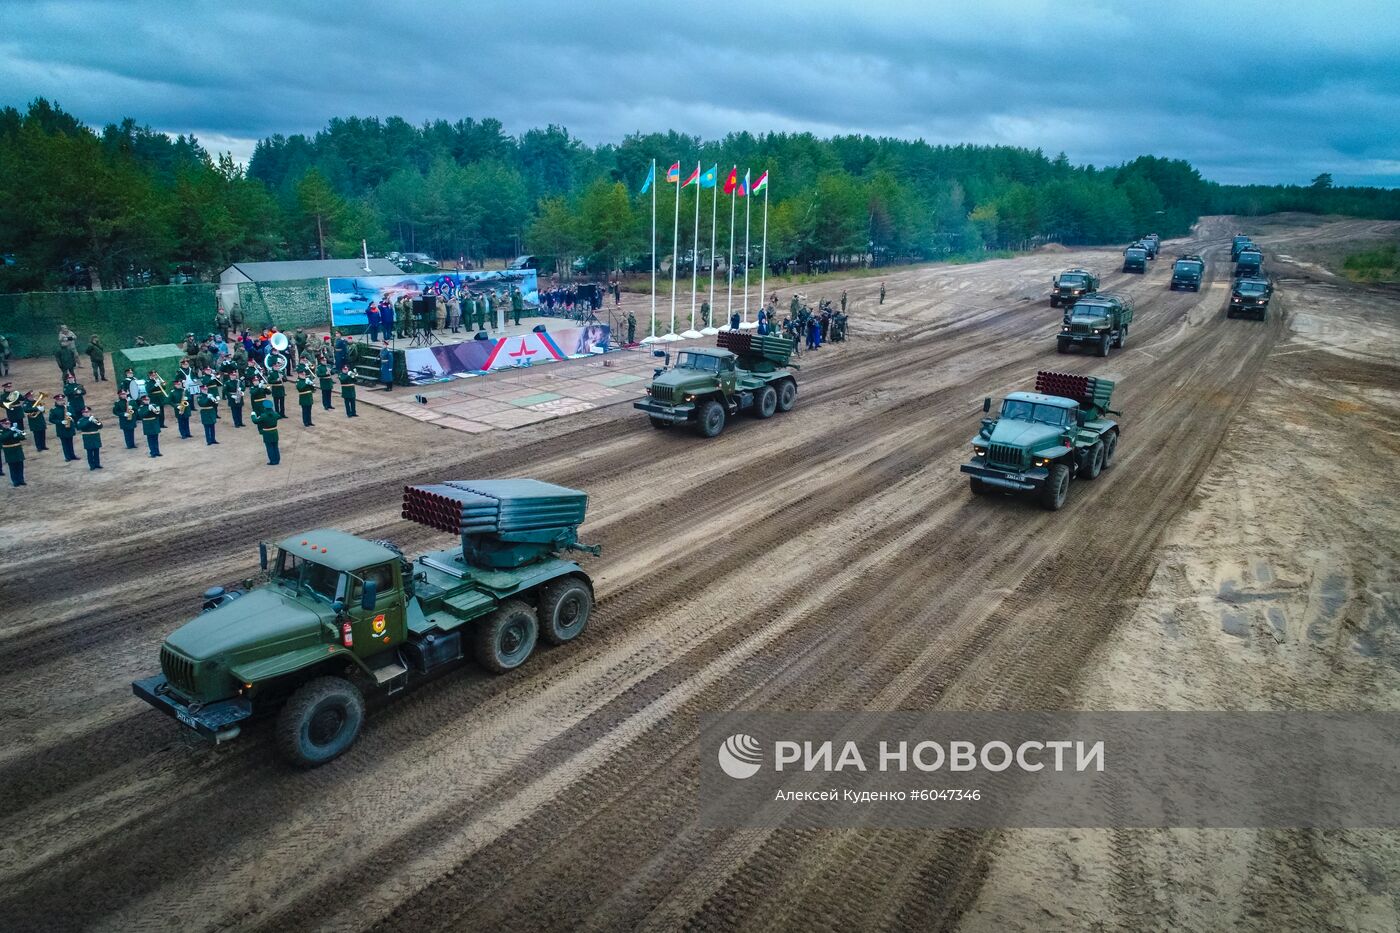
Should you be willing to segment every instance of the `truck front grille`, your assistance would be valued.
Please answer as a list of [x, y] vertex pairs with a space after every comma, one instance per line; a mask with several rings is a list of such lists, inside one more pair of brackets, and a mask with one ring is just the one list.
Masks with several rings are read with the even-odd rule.
[[1019, 469], [1024, 466], [1024, 453], [1022, 449], [1017, 447], [995, 443], [990, 445], [988, 456], [989, 463], [994, 465]]
[[674, 404], [676, 399], [674, 387], [666, 386], [653, 386], [651, 390], [651, 395], [654, 400], [666, 404]]
[[177, 654], [164, 645], [161, 650], [160, 661], [162, 672], [170, 684], [177, 689], [188, 694], [192, 694], [194, 690], [194, 666], [193, 662]]

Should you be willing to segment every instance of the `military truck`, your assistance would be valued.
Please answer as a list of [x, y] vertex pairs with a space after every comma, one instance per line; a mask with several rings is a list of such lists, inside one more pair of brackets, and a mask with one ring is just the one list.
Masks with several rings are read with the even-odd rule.
[[792, 371], [799, 369], [790, 363], [795, 342], [787, 338], [741, 330], [720, 332], [716, 348], [693, 348], [680, 351], [675, 367], [670, 366], [670, 354], [665, 352], [666, 366], [657, 370], [644, 398], [633, 405], [647, 414], [653, 427], [659, 430], [690, 422], [701, 436], [711, 438], [720, 434], [728, 419], [745, 410], [765, 420], [776, 412], [792, 410], [798, 389]]
[[1266, 320], [1272, 292], [1272, 283], [1265, 278], [1253, 277], [1247, 277], [1234, 280], [1230, 301], [1227, 307], [1227, 318], [1247, 316], [1254, 317], [1261, 321]]
[[1169, 285], [1170, 290], [1189, 289], [1196, 292], [1200, 291], [1204, 268], [1204, 260], [1199, 255], [1187, 254], [1178, 258], [1174, 263], [1172, 275]]
[[1124, 259], [1122, 271], [1126, 273], [1131, 272], [1146, 273], [1148, 258], [1148, 250], [1145, 244], [1139, 242], [1131, 245], [1124, 250]]
[[1236, 261], [1241, 250], [1252, 245], [1251, 237], [1243, 234], [1237, 234], [1232, 238], [1231, 253], [1231, 262]]
[[461, 537], [459, 546], [406, 561], [397, 547], [324, 527], [259, 546], [262, 581], [243, 592], [214, 588], [204, 594], [204, 612], [170, 634], [160, 648], [160, 673], [133, 682], [134, 694], [204, 738], [220, 743], [235, 738], [250, 719], [275, 716], [274, 746], [285, 759], [304, 768], [322, 765], [347, 751], [362, 730], [366, 695], [395, 695], [455, 665], [468, 653], [490, 672], [502, 675], [525, 662], [541, 638], [554, 646], [572, 641], [586, 629], [594, 601], [592, 580], [579, 565], [560, 556], [565, 550], [599, 554], [599, 548], [579, 543], [576, 531], [585, 518], [587, 497], [579, 491], [529, 479], [453, 481], [405, 488], [402, 513], [406, 519]]
[[[1122, 414], [1108, 408], [1115, 383], [1107, 379], [1044, 371], [1037, 374], [1034, 392], [1013, 392], [1002, 401], [998, 417], [984, 417], [978, 434], [972, 441], [972, 461], [961, 466], [960, 471], [970, 475], [971, 492], [980, 496], [1003, 491], [1032, 493], [1046, 509], [1059, 510], [1065, 503], [1072, 478], [1093, 480], [1112, 464], [1121, 428], [1110, 416]], [[992, 399], [984, 399], [983, 414], [990, 412]]]
[[1062, 326], [1057, 338], [1057, 351], [1066, 354], [1073, 345], [1085, 345], [1096, 350], [1098, 356], [1108, 357], [1110, 347], [1124, 347], [1128, 334], [1129, 325], [1133, 318], [1134, 310], [1130, 299], [1107, 293], [1092, 293], [1079, 300], [1064, 314]]
[[1160, 236], [1155, 233], [1151, 233], [1141, 238], [1141, 242], [1148, 251], [1148, 259], [1155, 260], [1158, 255], [1160, 247]]
[[1097, 291], [1100, 283], [1099, 277], [1093, 273], [1083, 269], [1077, 268], [1059, 273], [1053, 277], [1050, 301], [1052, 307], [1066, 306], [1071, 305], [1082, 296]]
[[1250, 245], [1242, 249], [1237, 256], [1234, 271], [1234, 278], [1253, 277], [1260, 277], [1263, 273], [1263, 253], [1257, 247]]

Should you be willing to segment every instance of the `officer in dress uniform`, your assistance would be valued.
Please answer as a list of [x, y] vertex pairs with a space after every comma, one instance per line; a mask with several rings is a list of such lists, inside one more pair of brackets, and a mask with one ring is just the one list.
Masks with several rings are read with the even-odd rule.
[[0, 451], [3, 455], [4, 464], [9, 468], [11, 484], [15, 487], [26, 486], [24, 475], [24, 448], [25, 434], [23, 428], [15, 426], [8, 418], [0, 418]]
[[316, 384], [311, 375], [308, 367], [304, 364], [300, 364], [298, 376], [295, 385], [301, 410], [303, 426], [313, 427], [312, 414]]
[[237, 372], [231, 372], [223, 379], [223, 390], [229, 406], [233, 427], [240, 429], [243, 425], [244, 392], [242, 380]]
[[[33, 392], [29, 391], [24, 394], [23, 405], [24, 413], [28, 420], [28, 426], [33, 435], [36, 451], [47, 451], [47, 423], [45, 419], [46, 406], [38, 400]], [[23, 429], [23, 422], [12, 419], [12, 423]]]
[[267, 379], [274, 408], [278, 415], [284, 418], [286, 417], [286, 390], [285, 379], [282, 369], [270, 369]]
[[259, 430], [260, 435], [264, 443], [269, 465], [278, 465], [280, 461], [280, 455], [277, 422], [282, 418], [268, 401], [264, 401], [262, 408], [255, 407], [250, 419]]
[[74, 425], [74, 418], [64, 406], [56, 402], [51, 408], [48, 414], [49, 423], [55, 427], [55, 433], [63, 450], [65, 463], [79, 459], [74, 451], [74, 439], [76, 432]]
[[357, 417], [356, 410], [356, 376], [347, 364], [341, 367], [339, 378], [341, 389], [341, 394], [346, 413], [349, 418]]
[[518, 287], [512, 287], [510, 297], [513, 322], [517, 327], [520, 323], [520, 317], [523, 310], [523, 295]]
[[218, 400], [205, 388], [195, 396], [195, 405], [198, 411], [207, 446], [219, 444], [216, 439], [215, 428], [218, 417]]
[[141, 422], [150, 457], [154, 458], [163, 456], [160, 451], [159, 444], [159, 435], [163, 427], [161, 419], [163, 409], [147, 397], [135, 411], [136, 416]]
[[250, 416], [262, 410], [264, 404], [269, 398], [270, 393], [267, 385], [260, 372], [257, 372], [249, 382], [249, 389], [248, 396], [251, 407]]
[[182, 439], [189, 439], [193, 437], [190, 428], [190, 406], [189, 393], [185, 382], [177, 381], [170, 391], [169, 397], [175, 412], [179, 434]]
[[322, 407], [326, 410], [333, 410], [332, 393], [335, 379], [331, 367], [323, 357], [318, 363], [316, 369], [316, 374], [321, 394]]
[[165, 407], [168, 402], [169, 393], [164, 380], [155, 370], [151, 370], [147, 377], [147, 395], [157, 412], [161, 429], [166, 426], [165, 417]]
[[112, 414], [118, 419], [118, 423], [124, 437], [126, 449], [136, 449], [134, 434], [137, 423], [135, 412], [130, 400], [129, 393], [126, 389], [119, 389], [117, 398], [112, 407]]
[[102, 469], [100, 458], [102, 423], [93, 416], [90, 408], [84, 408], [76, 426], [77, 430], [82, 434], [84, 448], [90, 471]]

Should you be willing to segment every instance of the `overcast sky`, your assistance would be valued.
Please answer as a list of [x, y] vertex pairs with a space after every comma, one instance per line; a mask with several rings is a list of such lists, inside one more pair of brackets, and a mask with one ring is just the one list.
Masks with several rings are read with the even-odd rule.
[[44, 95], [96, 127], [126, 116], [170, 133], [193, 132], [209, 148], [246, 160], [257, 137], [315, 131], [334, 116], [401, 116], [411, 121], [496, 116], [512, 132], [556, 122], [590, 143], [620, 140], [627, 132], [673, 129], [710, 138], [735, 130], [893, 135], [939, 143], [1004, 143], [1067, 153], [1074, 163], [1115, 164], [1141, 154], [1186, 158], [1214, 181], [1303, 182], [1330, 171], [1338, 183], [1400, 185], [1400, 0], [1062, 3], [923, 0], [753, 2], [735, 6], [633, 2], [353, 2], [153, 0], [0, 1], [0, 104], [22, 105]]

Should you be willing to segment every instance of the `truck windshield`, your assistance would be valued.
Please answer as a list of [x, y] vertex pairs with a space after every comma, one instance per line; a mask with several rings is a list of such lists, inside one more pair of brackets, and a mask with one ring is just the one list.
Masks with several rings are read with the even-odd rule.
[[1001, 414], [1003, 418], [1021, 421], [1030, 421], [1055, 426], [1065, 426], [1068, 410], [1057, 406], [1035, 403], [1023, 400], [1005, 400]]
[[1259, 296], [1265, 294], [1268, 288], [1267, 284], [1261, 283], [1240, 283], [1237, 288], [1238, 293], [1245, 296]]
[[276, 578], [292, 589], [320, 598], [329, 603], [343, 596], [344, 581], [341, 573], [316, 563], [308, 561], [283, 551], [280, 555], [275, 574]]
[[1073, 311], [1073, 317], [1107, 318], [1109, 315], [1109, 310], [1107, 306], [1095, 304], [1087, 304], [1081, 301], [1074, 306]]
[[1142, 248], [1133, 248], [1126, 251], [1125, 255], [1129, 258], [1144, 258], [1146, 254], [1146, 250]]
[[721, 369], [719, 359], [711, 356], [691, 353], [681, 353], [678, 358], [678, 367], [697, 369], [713, 372], [717, 372]]
[[1080, 286], [1086, 283], [1085, 276], [1078, 274], [1062, 274], [1059, 280], [1060, 284], [1064, 286]]
[[1196, 274], [1200, 272], [1202, 268], [1202, 264], [1194, 261], [1178, 261], [1175, 266], [1175, 271], [1179, 273], [1188, 274]]

